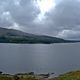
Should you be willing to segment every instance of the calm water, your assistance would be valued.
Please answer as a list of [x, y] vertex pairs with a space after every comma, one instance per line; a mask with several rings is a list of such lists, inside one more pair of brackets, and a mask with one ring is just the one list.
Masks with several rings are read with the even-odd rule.
[[76, 43], [78, 44], [52, 44], [48, 45], [40, 44], [24, 44], [26, 45], [22, 44], [0, 44], [0, 70], [4, 72], [11, 73], [24, 72], [28, 72], [33, 71], [37, 73], [42, 73], [55, 72], [57, 74], [63, 73], [69, 71], [74, 70], [78, 69], [76, 70], [80, 69], [80, 43]]

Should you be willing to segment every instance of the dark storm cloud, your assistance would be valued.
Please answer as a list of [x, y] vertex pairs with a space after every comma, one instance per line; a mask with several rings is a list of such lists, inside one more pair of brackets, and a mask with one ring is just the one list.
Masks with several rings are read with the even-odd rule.
[[33, 21], [37, 15], [38, 14], [38, 10], [35, 9], [37, 8], [33, 5], [32, 0], [21, 0], [19, 5], [14, 5], [9, 9], [11, 10], [9, 10], [12, 16], [17, 23], [23, 26], [29, 26], [30, 28], [30, 24], [34, 23], [33, 22]]
[[64, 26], [62, 27], [71, 28], [69, 27], [73, 28], [75, 25], [80, 25], [80, 17], [79, 19], [80, 13], [80, 3], [76, 0], [63, 0], [60, 4], [56, 5], [55, 10], [56, 11], [54, 11], [48, 15], [48, 19], [50, 19], [51, 20], [52, 18], [52, 22], [53, 20], [54, 25], [59, 26]]
[[[32, 0], [0, 0], [0, 5], [1, 3], [0, 8], [1, 12], [0, 10], [1, 15], [0, 13], [1, 17], [0, 15], [0, 25], [4, 27], [12, 25], [11, 24], [11, 19], [12, 17], [12, 21], [17, 23], [18, 24], [22, 26], [29, 26], [30, 28], [30, 24], [32, 26], [33, 25], [33, 21], [34, 19], [37, 15], [39, 13], [36, 7], [33, 5]], [[5, 16], [4, 14], [3, 16], [4, 11], [6, 14], [7, 10], [10, 14], [10, 16], [8, 15], [6, 15], [6, 17]], [[5, 18], [7, 17], [8, 18], [9, 17], [11, 17], [10, 20]], [[2, 25], [3, 24], [5, 25]]]
[[14, 23], [18, 24], [20, 27], [20, 28], [22, 27], [24, 31], [29, 32], [42, 34], [46, 34], [54, 36], [62, 37], [67, 38], [73, 38], [73, 37], [75, 38], [76, 36], [79, 37], [78, 35], [80, 35], [79, 31], [80, 29], [79, 24], [80, 26], [80, 1], [78, 0], [55, 0], [56, 4], [55, 8], [50, 11], [50, 12], [45, 14], [45, 19], [43, 19], [43, 21], [36, 23], [38, 22], [34, 22], [35, 18], [36, 19], [40, 12], [38, 8], [33, 4], [33, 0], [0, 0], [0, 26], [3, 27], [8, 27], [13, 26]]
[[[13, 3], [13, 0], [11, 1], [11, 0], [0, 0], [0, 27], [8, 27], [13, 25], [13, 20], [12, 20], [12, 17], [9, 11], [8, 11], [8, 9], [10, 7], [11, 3]], [[8, 6], [9, 6], [9, 7]]]
[[[54, 30], [55, 29], [56, 29], [60, 31], [59, 33], [58, 31], [58, 35], [64, 31], [69, 30], [73, 31], [71, 30], [76, 29], [77, 29], [77, 26], [80, 25], [80, 2], [77, 0], [62, 0], [57, 6], [56, 4], [55, 10], [54, 10], [50, 13], [47, 14], [47, 23], [49, 19], [52, 23], [52, 25], [50, 24]], [[67, 34], [67, 36], [66, 36], [64, 32], [63, 35], [65, 35], [61, 37], [64, 37], [65, 36], [68, 38], [69, 35], [69, 39], [71, 37], [72, 39], [71, 35], [73, 34], [75, 38], [77, 36], [72, 33], [71, 34], [70, 36], [70, 32], [65, 33]], [[78, 36], [77, 31], [74, 30], [73, 32], [77, 32], [74, 34], [77, 34]], [[59, 37], [60, 37], [62, 36], [58, 36]]]

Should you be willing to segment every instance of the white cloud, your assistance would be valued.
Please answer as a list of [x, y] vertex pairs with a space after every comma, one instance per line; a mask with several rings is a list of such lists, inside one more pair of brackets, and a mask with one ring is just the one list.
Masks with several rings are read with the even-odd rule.
[[62, 31], [58, 33], [57, 37], [63, 38], [66, 39], [79, 39], [80, 41], [80, 31], [74, 30], [62, 30]]

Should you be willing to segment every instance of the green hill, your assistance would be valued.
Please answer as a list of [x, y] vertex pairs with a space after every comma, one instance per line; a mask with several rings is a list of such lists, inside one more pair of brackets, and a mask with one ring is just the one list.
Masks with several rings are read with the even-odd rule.
[[65, 40], [60, 38], [54, 37], [43, 35], [38, 35], [27, 33], [17, 30], [12, 29], [0, 28], [0, 43], [25, 43], [23, 44], [28, 43], [34, 43], [32, 44], [39, 43], [49, 44], [52, 43], [67, 43], [80, 42], [80, 41], [79, 41]]

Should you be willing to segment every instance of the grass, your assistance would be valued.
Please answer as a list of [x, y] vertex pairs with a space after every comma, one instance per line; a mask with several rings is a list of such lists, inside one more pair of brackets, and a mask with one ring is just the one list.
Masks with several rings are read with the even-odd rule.
[[13, 80], [12, 77], [8, 77], [3, 75], [0, 75], [0, 80]]
[[80, 71], [73, 71], [71, 72], [70, 72], [60, 75], [57, 77], [55, 77], [50, 79], [46, 78], [48, 79], [42, 78], [39, 77], [41, 76], [29, 75], [12, 75], [14, 76], [8, 75], [2, 75], [1, 73], [0, 78], [0, 80], [80, 80]]
[[36, 77], [28, 75], [26, 76], [18, 76], [20, 77], [16, 76], [14, 76], [10, 77], [12, 76], [0, 75], [0, 80], [40, 80], [36, 78]]
[[80, 80], [80, 71], [71, 71], [73, 72], [69, 72], [59, 76], [51, 79], [49, 80]]

